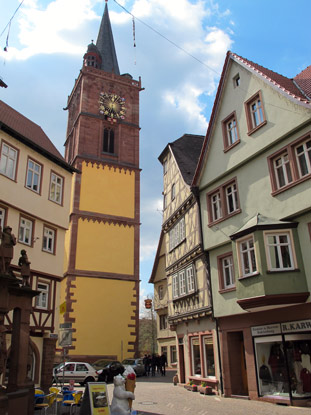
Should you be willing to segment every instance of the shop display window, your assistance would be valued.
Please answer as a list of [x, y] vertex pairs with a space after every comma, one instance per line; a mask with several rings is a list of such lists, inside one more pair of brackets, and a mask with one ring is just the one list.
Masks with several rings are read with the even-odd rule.
[[213, 338], [210, 334], [210, 336], [207, 336], [203, 337], [204, 352], [205, 376], [208, 377], [215, 377], [215, 368], [214, 353], [213, 342]]
[[311, 397], [311, 334], [291, 334], [282, 336], [271, 336], [254, 338], [255, 348], [259, 393], [260, 396], [282, 396], [287, 397], [291, 394], [293, 398], [307, 398]]
[[200, 347], [199, 338], [198, 337], [196, 338], [192, 338], [191, 340], [191, 344], [192, 364], [192, 375], [201, 375], [201, 366], [200, 351]]

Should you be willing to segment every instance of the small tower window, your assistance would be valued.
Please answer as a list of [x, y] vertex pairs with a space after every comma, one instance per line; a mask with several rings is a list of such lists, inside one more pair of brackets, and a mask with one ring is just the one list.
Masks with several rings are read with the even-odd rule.
[[106, 128], [104, 129], [103, 146], [103, 152], [110, 153], [114, 153], [114, 130]]

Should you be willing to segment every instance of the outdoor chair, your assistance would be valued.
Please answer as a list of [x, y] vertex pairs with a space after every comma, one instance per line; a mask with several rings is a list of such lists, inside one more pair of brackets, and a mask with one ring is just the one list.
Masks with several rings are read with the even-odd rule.
[[40, 412], [41, 414], [43, 409], [45, 414], [50, 407], [52, 407], [54, 401], [56, 397], [57, 396], [53, 393], [51, 393], [47, 395], [37, 394], [38, 396], [35, 397], [35, 410], [40, 410]]
[[54, 393], [55, 395], [55, 400], [54, 400], [56, 408], [55, 412], [56, 414], [57, 415], [58, 411], [58, 409], [59, 403], [63, 401], [63, 397], [62, 397], [58, 388], [56, 387], [50, 387], [49, 390], [50, 393]]
[[81, 404], [80, 403], [83, 393], [82, 391], [79, 391], [73, 394], [73, 400], [65, 400], [64, 399], [63, 404], [70, 405], [70, 415], [72, 414], [73, 407], [75, 410], [77, 406]]

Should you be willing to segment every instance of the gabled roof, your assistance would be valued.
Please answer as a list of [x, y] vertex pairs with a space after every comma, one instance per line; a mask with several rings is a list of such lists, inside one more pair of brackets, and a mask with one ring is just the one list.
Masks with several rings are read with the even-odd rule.
[[107, 4], [106, 2], [104, 13], [102, 18], [97, 40], [96, 46], [100, 53], [102, 60], [101, 69], [107, 72], [114, 73], [120, 75], [116, 52], [114, 42], [112, 30], [108, 10]]
[[69, 171], [76, 171], [65, 160], [44, 132], [41, 127], [24, 116], [2, 101], [0, 99], [0, 129], [37, 151]]
[[162, 245], [162, 244], [164, 240], [164, 233], [162, 229], [161, 232], [159, 240], [155, 258], [151, 275], [148, 282], [150, 283], [154, 283], [156, 275], [159, 262]]
[[183, 136], [173, 142], [168, 144], [163, 151], [159, 157], [161, 163], [166, 154], [166, 153], [170, 147], [183, 178], [186, 184], [191, 185], [193, 177], [199, 157], [201, 152], [202, 146], [204, 140], [204, 136], [200, 135], [184, 134]]
[[311, 101], [311, 65], [309, 66], [297, 75], [294, 78], [294, 82], [299, 86], [297, 87], [301, 88]]
[[249, 60], [242, 57], [228, 50], [225, 60], [217, 91], [210, 119], [205, 139], [203, 145], [192, 183], [193, 186], [197, 186], [200, 174], [202, 169], [212, 130], [215, 120], [220, 100], [226, 77], [227, 71], [232, 60], [242, 65], [256, 75], [263, 77], [266, 81], [278, 89], [286, 96], [287, 95], [293, 99], [296, 100], [297, 104], [311, 104], [311, 68], [310, 66], [304, 70], [293, 79], [288, 78]]

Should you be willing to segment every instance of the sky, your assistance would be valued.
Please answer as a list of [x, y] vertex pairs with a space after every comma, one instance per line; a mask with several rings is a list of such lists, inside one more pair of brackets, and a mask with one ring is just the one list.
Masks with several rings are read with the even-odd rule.
[[[141, 222], [140, 271], [142, 300], [153, 293], [153, 286], [147, 283], [151, 274], [162, 223], [162, 167], [157, 158], [169, 142], [173, 142], [185, 133], [205, 135], [226, 53], [228, 50], [290, 78], [311, 64], [310, 47], [310, 28], [311, 0], [264, 0], [258, 1], [244, 0], [108, 0], [108, 6], [116, 50], [121, 73], [130, 73], [136, 81], [141, 77], [144, 90], [140, 94], [140, 118]], [[9, 88], [0, 88], [0, 99], [42, 127], [42, 128], [63, 155], [67, 121], [66, 103], [82, 65], [83, 56], [91, 40], [96, 41], [106, 0], [24, 0], [8, 26], [8, 24], [22, 0], [0, 0], [0, 76]]]

